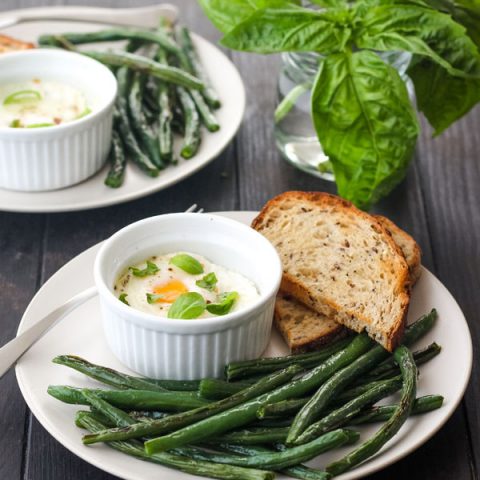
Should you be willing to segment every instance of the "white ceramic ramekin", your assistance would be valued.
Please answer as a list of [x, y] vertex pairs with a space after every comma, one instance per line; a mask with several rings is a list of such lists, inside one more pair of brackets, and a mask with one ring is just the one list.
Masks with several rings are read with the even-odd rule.
[[109, 69], [95, 60], [76, 53], [53, 49], [34, 49], [20, 52], [5, 54], [0, 56], [0, 83], [7, 83], [35, 78], [63, 83], [75, 87], [86, 96], [88, 104], [92, 109], [92, 113], [75, 121], [51, 127], [30, 129], [24, 128], [0, 128], [0, 187], [23, 191], [41, 191], [58, 189], [78, 183], [95, 174], [104, 164], [109, 151], [111, 140], [113, 108], [117, 90], [116, 79]]
[[[275, 298], [280, 284], [282, 270], [280, 260], [274, 247], [259, 233], [239, 222], [216, 215], [188, 213], [179, 213], [153, 217], [131, 224], [115, 234], [103, 244], [96, 258], [94, 270], [95, 283], [98, 289], [106, 339], [111, 349], [120, 361], [133, 370], [149, 377], [172, 379], [194, 379], [221, 375], [225, 364], [231, 361], [257, 358], [266, 348], [270, 336]], [[184, 251], [202, 255], [212, 262], [242, 274], [256, 284], [260, 294], [259, 299], [249, 307], [223, 316], [191, 320], [183, 320], [163, 318], [136, 310], [120, 302], [113, 292], [113, 286], [119, 274], [130, 265], [135, 264], [153, 255], [171, 253], [176, 251]]]

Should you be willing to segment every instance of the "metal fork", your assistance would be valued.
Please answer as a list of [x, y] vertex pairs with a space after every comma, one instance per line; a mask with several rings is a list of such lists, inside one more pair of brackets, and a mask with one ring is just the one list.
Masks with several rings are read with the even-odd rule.
[[[4, 375], [17, 360], [38, 340], [51, 328], [57, 323], [63, 319], [72, 311], [93, 297], [97, 295], [97, 290], [95, 286], [92, 286], [72, 297], [60, 306], [37, 322], [32, 326], [0, 348], [0, 378]], [[184, 213], [202, 213], [204, 210], [196, 205], [198, 204], [193, 204]]]

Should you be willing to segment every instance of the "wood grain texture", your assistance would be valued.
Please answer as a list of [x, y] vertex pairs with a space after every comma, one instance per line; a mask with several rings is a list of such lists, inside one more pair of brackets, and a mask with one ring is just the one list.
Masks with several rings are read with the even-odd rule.
[[[315, 179], [293, 168], [283, 160], [274, 145], [271, 119], [275, 107], [276, 81], [280, 60], [278, 56], [263, 56], [229, 52], [244, 79], [247, 90], [247, 111], [242, 127], [233, 144], [215, 161], [199, 173], [179, 184], [159, 193], [130, 203], [92, 211], [45, 215], [0, 214], [0, 306], [2, 313], [0, 339], [3, 343], [14, 336], [20, 316], [38, 287], [71, 258], [132, 221], [160, 213], [185, 210], [191, 203], [198, 203], [207, 210], [259, 209], [269, 197], [290, 189], [336, 191], [333, 184]], [[477, 157], [480, 151], [480, 109], [477, 109], [439, 138], [432, 140], [426, 127], [418, 147], [416, 157], [405, 181], [386, 199], [376, 206], [375, 211], [390, 217], [414, 236], [422, 246], [424, 264], [442, 280], [458, 300], [467, 317], [476, 347], [480, 339], [480, 323], [475, 319], [480, 307], [479, 285], [480, 257], [480, 168]], [[0, 479], [57, 480], [109, 480], [113, 478], [71, 454], [29, 416], [11, 372], [0, 382], [0, 424], [8, 434], [0, 438]], [[405, 459], [370, 478], [377, 480], [476, 479], [480, 460], [480, 419], [476, 408], [480, 397], [480, 370], [474, 365], [473, 377], [464, 402], [444, 428], [422, 447]], [[0, 10], [45, 5], [82, 5], [125, 7], [151, 4], [151, 0], [2, 0]], [[182, 21], [213, 42], [220, 38], [193, 0], [172, 0], [181, 10]]]

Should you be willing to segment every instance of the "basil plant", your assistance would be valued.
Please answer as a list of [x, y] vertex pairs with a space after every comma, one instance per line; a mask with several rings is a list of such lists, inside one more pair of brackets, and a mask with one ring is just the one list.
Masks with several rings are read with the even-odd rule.
[[284, 52], [316, 52], [322, 55], [311, 96], [311, 112], [317, 136], [332, 165], [339, 194], [365, 209], [390, 192], [405, 176], [419, 133], [419, 122], [405, 85], [396, 70], [381, 59], [376, 52], [405, 51], [414, 54], [407, 73], [413, 82], [418, 109], [423, 113], [438, 135], [480, 101], [480, 0], [359, 0], [350, 2], [343, 0], [312, 0], [307, 7], [295, 0], [199, 0], [207, 16], [224, 35], [220, 43], [231, 49], [266, 54]]

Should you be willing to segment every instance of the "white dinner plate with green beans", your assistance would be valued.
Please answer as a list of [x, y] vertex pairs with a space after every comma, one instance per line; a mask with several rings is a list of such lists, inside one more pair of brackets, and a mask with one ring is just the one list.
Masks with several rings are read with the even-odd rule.
[[[193, 40], [202, 64], [221, 102], [221, 107], [214, 111], [220, 127], [219, 131], [209, 132], [203, 127], [201, 143], [197, 153], [191, 158], [187, 160], [180, 156], [182, 137], [175, 135], [174, 152], [179, 164], [169, 165], [155, 178], [148, 176], [135, 165], [128, 162], [123, 185], [118, 188], [109, 188], [104, 183], [108, 170], [108, 165], [92, 177], [81, 183], [60, 190], [40, 192], [24, 192], [0, 189], [0, 210], [23, 212], [56, 212], [89, 209], [107, 206], [136, 199], [166, 188], [180, 181], [206, 166], [224, 150], [239, 128], [245, 110], [245, 89], [238, 71], [229, 59], [211, 43], [197, 35], [192, 34]], [[41, 20], [19, 24], [1, 29], [0, 33], [12, 36], [19, 39], [36, 43], [40, 36], [46, 34], [59, 34], [67, 32], [93, 32], [111, 27], [97, 23], [86, 23], [66, 21], [52, 21]], [[79, 49], [100, 50], [123, 47], [124, 43], [108, 43], [82, 45]], [[11, 16], [8, 11], [0, 14], [0, 26], [2, 20]], [[55, 13], [60, 9], [56, 6]]]
[[[109, 351], [102, 331], [98, 299], [94, 298], [71, 313], [30, 349], [17, 364], [16, 371], [19, 386], [28, 405], [39, 422], [63, 445], [79, 457], [105, 471], [124, 479], [141, 480], [148, 478], [160, 478], [164, 480], [188, 480], [189, 475], [166, 467], [138, 460], [113, 450], [102, 444], [84, 446], [81, 440], [84, 431], [75, 426], [74, 419], [78, 406], [61, 403], [47, 394], [48, 385], [67, 385], [102, 388], [100, 384], [71, 369], [51, 363], [55, 356], [65, 354], [78, 355], [92, 362], [130, 373]], [[417, 396], [440, 393], [444, 398], [443, 407], [425, 414], [410, 417], [401, 429], [379, 453], [353, 470], [336, 478], [342, 480], [362, 478], [391, 464], [414, 451], [436, 433], [454, 412], [462, 398], [469, 379], [472, 363], [472, 343], [467, 323], [456, 301], [438, 279], [424, 268], [421, 277], [415, 287], [408, 318], [410, 323], [435, 307], [439, 314], [436, 324], [420, 341], [413, 345], [413, 351], [435, 342], [442, 346], [441, 353], [420, 368]], [[19, 327], [19, 334], [72, 296], [93, 284], [93, 262], [100, 245], [96, 245], [74, 258], [47, 281], [34, 298], [25, 313]], [[350, 446], [326, 452], [306, 464], [319, 469], [341, 457], [354, 447]], [[273, 330], [270, 343], [263, 356], [283, 356], [289, 352], [278, 333]], [[256, 213], [252, 212], [231, 212], [222, 214], [249, 225]], [[361, 440], [371, 437], [381, 424], [355, 427], [361, 434]], [[386, 404], [396, 400], [388, 398]], [[277, 478], [286, 479], [282, 473]]]

